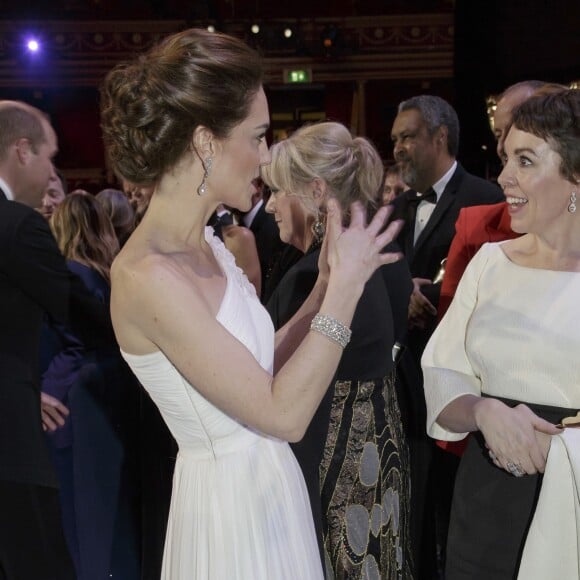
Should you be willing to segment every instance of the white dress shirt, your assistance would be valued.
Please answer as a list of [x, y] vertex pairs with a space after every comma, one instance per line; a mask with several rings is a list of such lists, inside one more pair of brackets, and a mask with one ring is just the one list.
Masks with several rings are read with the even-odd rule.
[[14, 195], [9, 185], [0, 177], [0, 188], [4, 193], [5, 194], [7, 199], [11, 201], [14, 201]]
[[250, 228], [253, 221], [256, 215], [263, 204], [265, 200], [260, 199], [254, 206], [251, 210], [244, 215], [242, 219], [244, 224], [248, 228]]
[[[415, 218], [414, 245], [423, 230], [435, 209], [436, 204], [429, 202], [420, 202], [417, 207], [417, 210]], [[437, 196], [437, 202], [439, 201], [447, 185], [455, 171], [458, 163], [455, 160], [450, 168], [432, 187]], [[422, 194], [418, 192], [416, 195], [421, 196]]]

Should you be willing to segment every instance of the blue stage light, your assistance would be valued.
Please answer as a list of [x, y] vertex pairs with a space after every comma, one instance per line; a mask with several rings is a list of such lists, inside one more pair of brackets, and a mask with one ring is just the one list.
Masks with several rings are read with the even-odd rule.
[[26, 44], [27, 48], [29, 52], [34, 53], [38, 52], [40, 48], [40, 46], [39, 42], [35, 39], [29, 39]]

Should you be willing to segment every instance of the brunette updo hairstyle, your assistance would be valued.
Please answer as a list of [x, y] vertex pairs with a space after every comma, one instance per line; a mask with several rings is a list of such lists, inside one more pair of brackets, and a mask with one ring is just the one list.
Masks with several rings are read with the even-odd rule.
[[169, 37], [143, 55], [117, 66], [109, 72], [101, 89], [101, 121], [104, 140], [114, 171], [124, 179], [138, 185], [151, 185], [178, 162], [190, 146], [194, 129], [201, 125], [209, 129], [219, 138], [226, 138], [234, 127], [247, 117], [254, 97], [262, 83], [263, 72], [259, 57], [255, 51], [236, 38], [200, 29], [190, 29]]
[[382, 186], [383, 172], [383, 163], [376, 149], [365, 137], [353, 137], [345, 126], [336, 122], [324, 122], [316, 124], [302, 127], [286, 139], [273, 145], [271, 151], [272, 163], [262, 168], [264, 181], [274, 191], [278, 190], [300, 196], [308, 210], [317, 215], [317, 207], [313, 200], [304, 195], [305, 186], [318, 177], [328, 185], [330, 195], [337, 198], [344, 213], [348, 215], [352, 202], [360, 201], [370, 217], [377, 208], [377, 195]]
[[580, 178], [580, 89], [567, 89], [548, 94], [533, 96], [522, 103], [513, 113], [512, 125], [518, 129], [532, 134], [548, 142], [553, 150], [557, 152], [562, 159], [560, 170], [561, 175], [570, 182], [577, 183]]

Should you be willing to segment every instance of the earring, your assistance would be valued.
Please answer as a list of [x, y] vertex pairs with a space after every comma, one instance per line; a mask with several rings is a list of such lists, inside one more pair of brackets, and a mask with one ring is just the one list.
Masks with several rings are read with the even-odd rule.
[[321, 221], [319, 217], [317, 217], [317, 218], [313, 225], [312, 226], [312, 230], [314, 234], [315, 238], [317, 242], [322, 242], [325, 232], [325, 226], [323, 222]]
[[569, 213], [575, 213], [577, 208], [576, 203], [577, 199], [576, 198], [576, 193], [572, 192], [570, 196], [570, 202], [567, 209]]
[[207, 191], [207, 187], [206, 179], [210, 176], [212, 165], [212, 158], [210, 157], [206, 159], [204, 166], [204, 175], [202, 181], [197, 190], [197, 195], [201, 196], [205, 195]]

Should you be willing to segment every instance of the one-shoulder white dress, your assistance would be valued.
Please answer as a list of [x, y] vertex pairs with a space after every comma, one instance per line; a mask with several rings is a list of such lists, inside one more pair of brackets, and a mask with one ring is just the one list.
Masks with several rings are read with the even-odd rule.
[[[179, 372], [161, 351], [145, 355], [123, 354], [128, 364], [155, 402], [180, 448], [176, 463], [161, 580], [321, 580], [323, 575], [307, 492], [301, 471], [287, 442], [256, 432], [226, 415], [204, 398]], [[250, 351], [263, 368], [272, 371], [273, 361], [274, 330], [267, 312], [259, 302], [253, 287], [235, 263], [233, 257], [209, 227], [204, 234], [227, 279], [226, 291], [216, 319]], [[222, 352], [223, 359], [227, 360], [228, 352]], [[234, 372], [231, 380], [235, 385], [236, 377]]]

